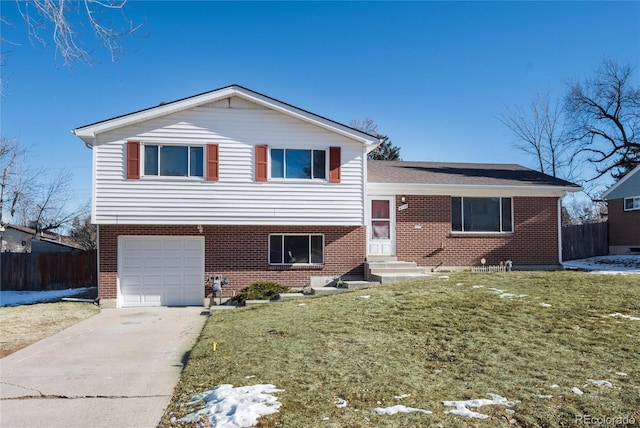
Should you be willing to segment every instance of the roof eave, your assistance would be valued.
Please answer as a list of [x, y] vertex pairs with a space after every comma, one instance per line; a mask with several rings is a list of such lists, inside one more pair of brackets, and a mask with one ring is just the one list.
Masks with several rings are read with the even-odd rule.
[[637, 165], [633, 170], [628, 173], [621, 179], [616, 183], [614, 184], [603, 193], [601, 197], [602, 199], [606, 199], [608, 195], [616, 189], [622, 184], [630, 177], [639, 171], [640, 171], [640, 165]]
[[506, 196], [510, 195], [515, 196], [547, 196], [562, 197], [567, 193], [571, 193], [581, 191], [583, 187], [577, 186], [524, 185], [478, 185], [456, 184], [436, 184], [414, 183], [386, 183], [368, 182], [367, 187], [369, 194], [380, 194], [380, 192], [385, 192], [393, 194], [401, 194], [403, 193], [425, 195], [483, 195]]
[[378, 138], [347, 126], [299, 108], [258, 93], [237, 85], [233, 85], [219, 89], [146, 109], [74, 129], [71, 131], [88, 144], [93, 144], [97, 134], [120, 128], [141, 122], [221, 100], [234, 95], [262, 106], [319, 126], [360, 142], [366, 146], [377, 146], [380, 142]]

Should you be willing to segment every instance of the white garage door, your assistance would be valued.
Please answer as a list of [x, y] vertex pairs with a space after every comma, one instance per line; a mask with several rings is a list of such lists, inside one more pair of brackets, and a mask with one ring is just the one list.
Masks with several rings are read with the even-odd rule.
[[120, 297], [122, 306], [170, 306], [203, 305], [204, 301], [204, 237], [132, 237], [120, 236], [118, 241]]

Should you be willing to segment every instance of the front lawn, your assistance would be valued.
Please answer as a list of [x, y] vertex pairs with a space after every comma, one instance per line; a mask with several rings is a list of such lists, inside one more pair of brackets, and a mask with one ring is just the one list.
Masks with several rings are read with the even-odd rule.
[[[219, 312], [209, 319], [182, 375], [160, 426], [181, 426], [177, 420], [204, 405], [192, 402], [192, 396], [222, 384], [241, 386], [271, 384], [283, 391], [272, 393], [282, 405], [276, 413], [260, 418], [261, 426], [308, 427], [345, 427], [482, 426], [572, 426], [585, 424], [587, 418], [640, 424], [640, 275], [599, 275], [577, 272], [516, 272], [496, 274], [458, 273], [432, 280], [376, 287], [337, 295], [302, 299]], [[472, 407], [473, 402], [446, 407], [442, 402], [480, 399], [497, 404]], [[385, 414], [400, 405], [429, 412]]]

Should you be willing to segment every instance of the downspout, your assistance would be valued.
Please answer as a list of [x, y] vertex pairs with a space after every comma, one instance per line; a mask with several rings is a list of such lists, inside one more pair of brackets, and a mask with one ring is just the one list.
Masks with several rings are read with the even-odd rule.
[[558, 260], [561, 265], [563, 261], [562, 252], [563, 254], [562, 231], [562, 201], [568, 192], [564, 192], [563, 196], [558, 198], [557, 205], [557, 210], [558, 232]]
[[98, 290], [98, 294], [96, 300], [97, 304], [100, 305], [100, 249], [100, 225], [96, 223], [96, 269], [96, 273], [97, 275], [96, 282]]

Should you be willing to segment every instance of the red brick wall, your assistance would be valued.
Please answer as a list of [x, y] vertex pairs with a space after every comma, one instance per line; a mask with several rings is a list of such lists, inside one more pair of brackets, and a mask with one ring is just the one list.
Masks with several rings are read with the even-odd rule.
[[[115, 299], [117, 295], [117, 243], [119, 235], [205, 236], [205, 278], [212, 274], [218, 274], [229, 279], [226, 295], [243, 288], [257, 280], [267, 280], [294, 287], [302, 287], [309, 284], [311, 276], [363, 275], [363, 264], [365, 259], [366, 237], [364, 227], [260, 226], [204, 226], [203, 233], [199, 233], [195, 225], [100, 225], [99, 230], [99, 297], [103, 299]], [[325, 238], [325, 266], [294, 267], [290, 266], [269, 266], [268, 261], [268, 236], [273, 233], [308, 233], [323, 234]]]
[[[558, 231], [557, 198], [513, 197], [514, 232], [505, 234], [451, 233], [450, 196], [410, 196], [405, 197], [409, 209], [396, 212], [396, 251], [399, 261], [413, 261], [423, 266], [435, 266], [439, 264], [446, 266], [465, 266], [480, 265], [480, 260], [485, 257], [487, 265], [497, 265], [500, 261], [513, 260], [514, 267], [528, 265], [558, 265]], [[396, 206], [402, 204], [398, 196]], [[416, 224], [422, 229], [415, 229]]]
[[623, 198], [608, 201], [609, 242], [609, 246], [640, 246], [640, 210], [630, 211], [624, 211], [623, 206]]

